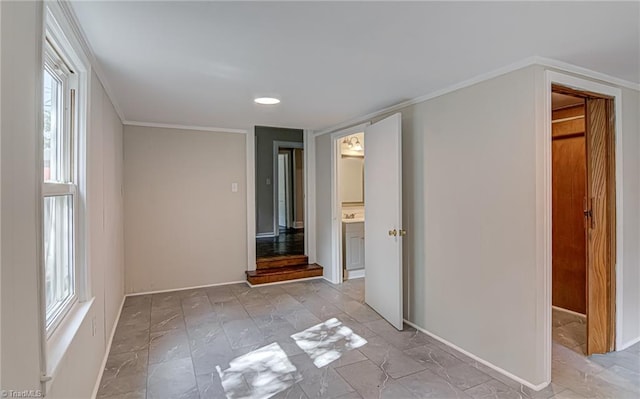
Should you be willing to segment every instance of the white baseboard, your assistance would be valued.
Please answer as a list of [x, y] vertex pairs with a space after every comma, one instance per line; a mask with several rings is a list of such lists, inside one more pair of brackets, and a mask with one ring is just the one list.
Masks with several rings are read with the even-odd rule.
[[126, 298], [126, 294], [122, 299], [120, 307], [109, 337], [107, 343], [105, 353], [100, 368], [98, 375], [91, 397], [93, 399], [95, 399], [98, 393], [101, 381], [106, 364], [109, 355], [113, 340], [119, 321]]
[[639, 342], [640, 342], [640, 337], [638, 337], [636, 338], [631, 340], [624, 343], [618, 348], [616, 348], [616, 351], [621, 351], [626, 349], [634, 345]]
[[181, 291], [193, 289], [204, 288], [218, 286], [229, 285], [243, 283], [248, 283], [245, 279], [240, 281], [234, 281], [230, 282], [218, 283], [204, 285], [187, 287], [175, 288], [160, 290], [141, 292], [131, 293], [125, 294], [125, 297], [144, 295], [161, 293], [177, 291]]
[[304, 228], [304, 222], [302, 221], [294, 221], [293, 228], [296, 229], [300, 229]]
[[558, 311], [566, 313], [579, 317], [583, 319], [586, 319], [586, 315], [573, 311], [563, 308], [555, 306], [552, 306], [552, 308]]
[[276, 237], [275, 233], [274, 232], [271, 232], [267, 233], [260, 233], [256, 234], [256, 238], [269, 238]]
[[550, 381], [541, 384], [535, 385], [493, 364], [475, 355], [436, 335], [424, 329], [405, 319], [404, 322], [429, 336], [456, 350], [461, 353], [487, 366], [511, 379], [536, 391], [540, 391], [549, 385]]
[[360, 269], [356, 270], [351, 270], [353, 271], [347, 270], [347, 279], [351, 279], [364, 278], [365, 276], [365, 269]]
[[254, 285], [248, 282], [249, 281], [246, 282], [251, 288], [267, 286], [284, 284], [289, 283], [293, 283], [303, 281], [314, 280], [324, 278], [321, 276], [315, 276], [317, 277], [312, 277], [302, 278], [291, 280], [282, 281], [269, 283], [259, 284]]
[[323, 279], [328, 282], [334, 285], [339, 284], [341, 284], [341, 282], [336, 282], [332, 281], [329, 279], [323, 276], [322, 275], [322, 279]]

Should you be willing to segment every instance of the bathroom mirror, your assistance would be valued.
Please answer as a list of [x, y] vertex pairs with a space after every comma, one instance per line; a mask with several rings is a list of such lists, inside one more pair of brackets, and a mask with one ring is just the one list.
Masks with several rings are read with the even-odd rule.
[[342, 177], [341, 182], [341, 188], [342, 204], [360, 204], [364, 202], [364, 156], [344, 156], [343, 154], [341, 161], [341, 173]]

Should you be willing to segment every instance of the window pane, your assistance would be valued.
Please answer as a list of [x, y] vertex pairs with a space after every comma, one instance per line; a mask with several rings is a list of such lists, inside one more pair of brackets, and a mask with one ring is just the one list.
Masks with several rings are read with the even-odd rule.
[[74, 280], [73, 255], [74, 250], [73, 243], [73, 195], [48, 196], [44, 198], [44, 233], [45, 255], [45, 286], [46, 308], [46, 322], [47, 328], [68, 302], [75, 294]]
[[44, 96], [43, 100], [44, 122], [44, 181], [60, 182], [64, 182], [63, 169], [63, 154], [62, 121], [63, 117], [62, 92], [61, 83], [48, 69], [44, 69]]

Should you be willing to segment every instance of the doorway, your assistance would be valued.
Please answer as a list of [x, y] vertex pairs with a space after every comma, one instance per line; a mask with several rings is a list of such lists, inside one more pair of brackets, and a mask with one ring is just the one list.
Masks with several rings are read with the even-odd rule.
[[585, 98], [575, 96], [554, 91], [552, 95], [552, 224], [552, 294], [553, 318], [552, 337], [555, 342], [579, 353], [586, 354], [586, 295], [587, 282], [586, 235], [584, 219], [584, 200], [586, 196], [586, 148], [585, 125]]
[[613, 97], [554, 84], [552, 88], [551, 116], [552, 232], [552, 341], [585, 355], [609, 352], [615, 350], [616, 304], [615, 296], [616, 282], [616, 197], [615, 174], [615, 110]]
[[291, 152], [286, 150], [281, 150], [278, 155], [278, 171], [277, 175], [278, 181], [278, 221], [279, 231], [281, 231], [291, 227], [291, 209], [292, 205], [291, 174], [291, 170], [290, 166], [291, 162]]
[[[361, 236], [359, 242], [364, 242], [365, 303], [398, 330], [403, 330], [402, 241], [407, 232], [402, 227], [402, 117], [400, 113], [396, 113], [374, 123], [361, 125], [333, 133], [331, 137], [331, 175], [332, 263], [328, 279], [334, 283], [341, 283], [344, 273], [343, 251], [346, 226], [360, 215], [364, 230], [364, 241]], [[360, 198], [359, 168], [354, 173], [357, 179], [346, 187], [340, 181], [343, 153], [342, 149], [343, 145], [352, 150], [362, 148], [366, 155], [366, 160], [362, 157], [361, 163], [364, 167], [363, 190]], [[346, 213], [343, 209], [345, 192], [357, 187], [356, 197], [367, 208], [360, 214], [356, 211]], [[362, 141], [355, 135], [363, 132]]]
[[272, 232], [256, 236], [256, 261], [259, 263], [271, 258], [299, 257], [305, 254], [304, 239], [304, 151], [302, 142], [284, 141], [273, 140], [272, 150], [272, 171], [273, 181], [268, 181], [267, 186], [271, 186], [273, 202], [271, 216]]
[[339, 265], [339, 281], [365, 277], [365, 184], [364, 180], [365, 156], [365, 139], [364, 130], [352, 133], [333, 135], [333, 146], [335, 154], [334, 164], [336, 180], [336, 196], [334, 206], [341, 221], [336, 232], [338, 241], [336, 259]]
[[[249, 205], [255, 210], [255, 218], [249, 218], [248, 235], [251, 240], [255, 240], [255, 251], [249, 250], [247, 277], [247, 283], [251, 285], [264, 284], [311, 278], [321, 278], [323, 274], [323, 267], [314, 263], [315, 245], [312, 239], [306, 237], [305, 231], [308, 223], [314, 223], [307, 210], [307, 191], [310, 187], [306, 180], [306, 165], [310, 164], [314, 151], [305, 151], [310, 144], [309, 134], [300, 129], [295, 129], [264, 126], [255, 126], [255, 133], [247, 144], [248, 154], [254, 153], [256, 159], [248, 171], [248, 178], [253, 177], [255, 185], [255, 201]], [[307, 251], [311, 251], [311, 264], [310, 259]]]

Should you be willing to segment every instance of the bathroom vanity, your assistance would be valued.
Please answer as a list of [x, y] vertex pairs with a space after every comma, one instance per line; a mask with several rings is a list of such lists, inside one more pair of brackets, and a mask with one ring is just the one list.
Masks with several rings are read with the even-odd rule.
[[365, 267], [364, 258], [364, 219], [343, 219], [343, 261], [344, 269], [349, 270], [363, 269]]

